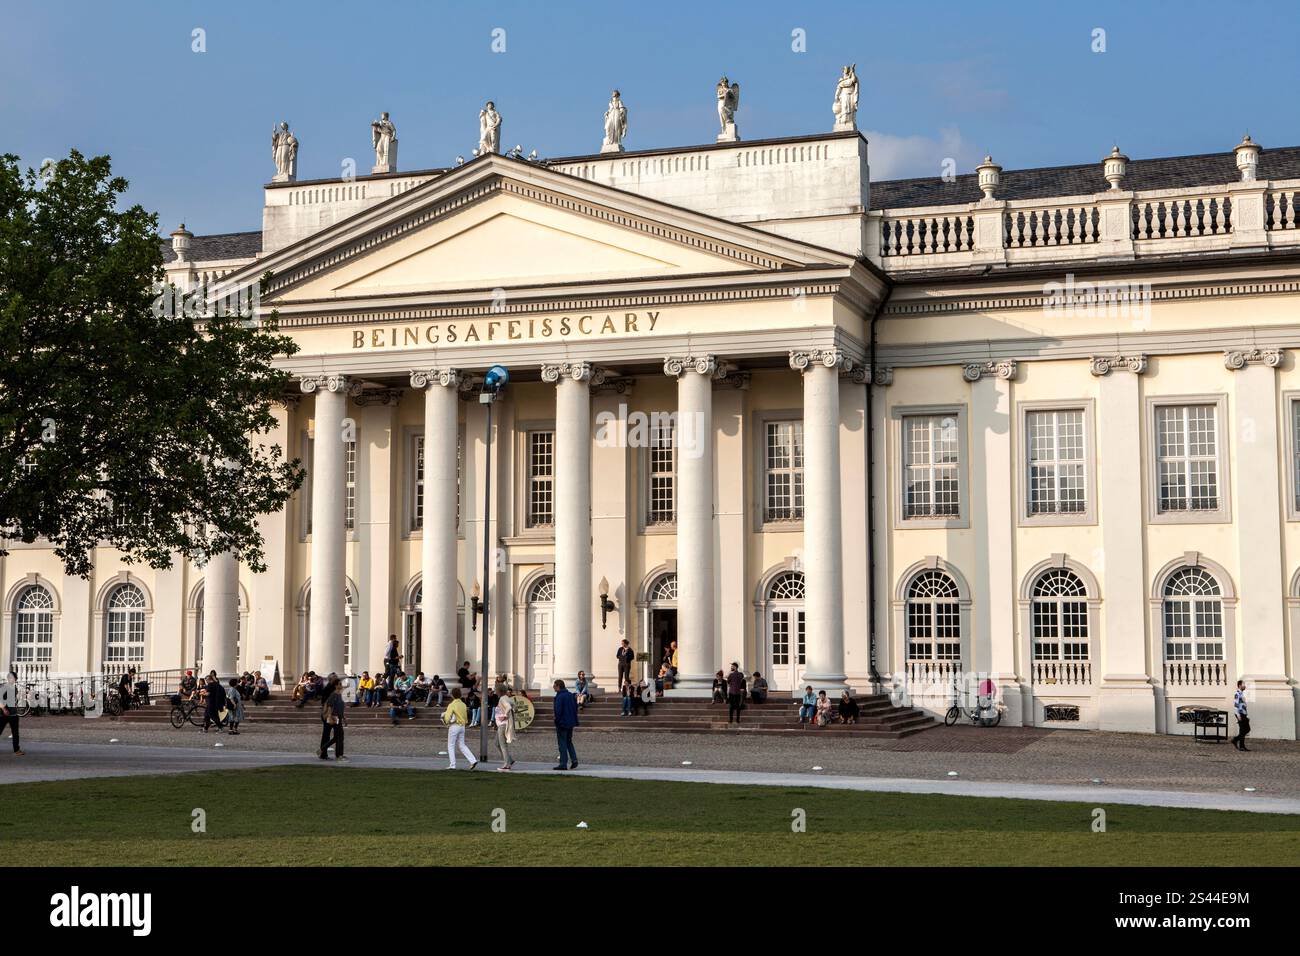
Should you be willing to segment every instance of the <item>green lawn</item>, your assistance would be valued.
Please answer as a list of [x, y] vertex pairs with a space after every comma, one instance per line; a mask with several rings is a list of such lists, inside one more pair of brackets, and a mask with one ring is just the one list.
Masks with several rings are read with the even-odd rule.
[[[1093, 805], [998, 799], [519, 775], [383, 770], [312, 766], [11, 785], [0, 788], [0, 843], [12, 863], [32, 865], [171, 864], [213, 860], [203, 845], [218, 842], [224, 856], [273, 865], [381, 863], [384, 849], [399, 845], [432, 860], [526, 864], [731, 864], [1034, 865], [1293, 865], [1300, 861], [1300, 817], [1121, 806], [1107, 806], [1107, 833], [1091, 832]], [[205, 809], [207, 833], [191, 832], [192, 809]], [[806, 811], [807, 832], [791, 832], [792, 810]], [[493, 811], [505, 810], [506, 833], [491, 831]]]

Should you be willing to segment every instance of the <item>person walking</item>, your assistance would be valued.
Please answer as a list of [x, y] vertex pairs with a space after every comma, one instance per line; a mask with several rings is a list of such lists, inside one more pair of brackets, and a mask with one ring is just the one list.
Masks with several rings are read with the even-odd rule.
[[573, 743], [573, 731], [579, 724], [577, 701], [573, 693], [567, 690], [563, 680], [556, 679], [553, 685], [555, 696], [553, 705], [559, 757], [559, 764], [552, 769], [559, 770], [578, 769], [578, 759]]
[[1237, 680], [1236, 689], [1234, 696], [1234, 707], [1238, 724], [1238, 733], [1231, 741], [1234, 747], [1240, 751], [1249, 752], [1249, 748], [1246, 745], [1246, 739], [1250, 731], [1250, 723], [1247, 706], [1245, 684], [1244, 680]]
[[448, 727], [447, 752], [449, 763], [448, 770], [456, 770], [457, 748], [470, 762], [470, 771], [476, 769], [478, 761], [465, 742], [465, 733], [469, 720], [468, 710], [461, 698], [461, 688], [457, 687], [451, 689], [451, 699], [442, 716], [443, 723]]
[[202, 732], [207, 733], [209, 726], [215, 723], [218, 730], [222, 729], [224, 721], [221, 715], [226, 708], [227, 696], [224, 689], [216, 677], [214, 672], [208, 676], [206, 686], [207, 695]]
[[343, 698], [341, 681], [335, 674], [331, 674], [322, 692], [323, 701], [321, 708], [322, 733], [318, 754], [320, 759], [327, 760], [329, 746], [334, 745], [336, 762], [347, 762], [344, 752], [344, 728], [346, 717], [346, 706]]
[[616, 654], [618, 671], [618, 686], [622, 687], [626, 681], [630, 681], [630, 674], [633, 662], [635, 658], [635, 653], [630, 646], [629, 641], [625, 638], [621, 642]]
[[9, 670], [5, 681], [0, 687], [0, 735], [2, 735], [5, 727], [9, 727], [12, 739], [13, 752], [16, 757], [26, 755], [20, 746], [19, 690], [16, 671]]
[[509, 746], [514, 742], [515, 719], [513, 689], [504, 685], [498, 685], [496, 689], [497, 703], [492, 718], [496, 727], [496, 742], [503, 761], [500, 771], [511, 771], [515, 762]]
[[241, 692], [238, 686], [239, 681], [232, 677], [229, 681], [229, 688], [227, 692], [228, 720], [227, 718], [228, 732], [231, 736], [240, 734], [238, 728], [244, 717], [244, 711]]
[[735, 723], [739, 725], [741, 718], [741, 711], [744, 706], [746, 687], [746, 675], [739, 670], [738, 662], [732, 662], [730, 672], [727, 677], [728, 724], [731, 724], [734, 716]]

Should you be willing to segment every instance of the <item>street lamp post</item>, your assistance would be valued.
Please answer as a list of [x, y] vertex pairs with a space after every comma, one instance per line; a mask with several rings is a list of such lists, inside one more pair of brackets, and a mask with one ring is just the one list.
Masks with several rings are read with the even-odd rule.
[[482, 615], [480, 682], [480, 760], [486, 760], [488, 749], [488, 724], [486, 705], [490, 675], [488, 671], [491, 564], [492, 558], [490, 527], [492, 460], [491, 452], [493, 403], [508, 384], [509, 374], [505, 366], [495, 365], [489, 369], [484, 378], [478, 401], [486, 407], [484, 508], [482, 558], [482, 598], [475, 610]]

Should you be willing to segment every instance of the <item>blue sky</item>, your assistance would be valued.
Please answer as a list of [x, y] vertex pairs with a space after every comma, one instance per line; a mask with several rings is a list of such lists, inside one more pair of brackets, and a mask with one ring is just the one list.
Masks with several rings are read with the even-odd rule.
[[[594, 152], [601, 142], [601, 119], [610, 88], [619, 87], [629, 108], [628, 149], [708, 143], [717, 132], [712, 88], [722, 72], [743, 85], [738, 127], [745, 140], [830, 130], [833, 87], [841, 64], [856, 61], [862, 86], [858, 121], [870, 140], [873, 178], [938, 174], [946, 156], [968, 172], [987, 150], [1006, 168], [1099, 161], [1115, 141], [1133, 158], [1231, 149], [1246, 129], [1265, 146], [1300, 144], [1296, 44], [1300, 3], [1134, 0], [1125, 3], [977, 2], [870, 3], [743, 0], [727, 4], [579, 2], [257, 2], [0, 0], [0, 149], [34, 166], [71, 149], [112, 155], [116, 171], [132, 182], [129, 199], [158, 212], [164, 233], [182, 219], [198, 234], [259, 228], [262, 186], [273, 173], [269, 142], [273, 123], [287, 118], [300, 140], [299, 178], [337, 177], [347, 157], [370, 169], [369, 122], [388, 109], [399, 129], [401, 169], [448, 165], [477, 144], [477, 110], [491, 97], [503, 116], [503, 143], [554, 156]], [[206, 31], [206, 53], [191, 51], [195, 28]], [[795, 29], [806, 31], [806, 53], [791, 50]], [[490, 49], [496, 28], [505, 30], [505, 53]], [[1094, 29], [1105, 30], [1105, 52], [1092, 52]]]

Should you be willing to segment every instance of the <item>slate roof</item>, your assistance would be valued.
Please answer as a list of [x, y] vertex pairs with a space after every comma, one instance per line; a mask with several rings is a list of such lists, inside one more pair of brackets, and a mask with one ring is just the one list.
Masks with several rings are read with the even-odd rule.
[[[1228, 184], [1240, 180], [1234, 152], [1129, 161], [1122, 187], [1127, 190], [1146, 190]], [[1108, 189], [1099, 155], [1096, 162], [1080, 165], [1002, 171], [1000, 184], [995, 193], [996, 199], [1025, 200], [1089, 194]], [[872, 210], [946, 205], [978, 201], [981, 197], [976, 173], [960, 175], [950, 184], [937, 177], [871, 182], [870, 206]], [[1261, 150], [1257, 175], [1260, 180], [1300, 179], [1300, 146]]]
[[[256, 231], [206, 235], [194, 235], [190, 241], [190, 260], [198, 262], [231, 259], [252, 258], [262, 250], [262, 231]], [[170, 263], [176, 260], [170, 238], [160, 238], [165, 263]]]

